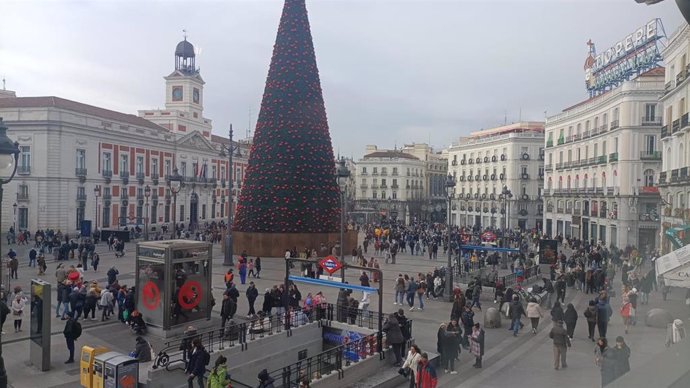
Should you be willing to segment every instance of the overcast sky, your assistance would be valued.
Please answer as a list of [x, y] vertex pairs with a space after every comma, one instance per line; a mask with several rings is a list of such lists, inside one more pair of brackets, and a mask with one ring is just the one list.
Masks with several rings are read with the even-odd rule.
[[[661, 18], [669, 37], [683, 20], [673, 0], [650, 6], [636, 4], [635, 0], [504, 0], [442, 1], [424, 0], [306, 0], [335, 153], [360, 157], [367, 143], [387, 147], [414, 142], [427, 142], [440, 149], [470, 131], [501, 125], [506, 120], [540, 120], [586, 98], [583, 67], [587, 52], [586, 41], [591, 38], [600, 52], [655, 17]], [[57, 96], [128, 113], [164, 106], [164, 77], [173, 70], [175, 45], [182, 39], [182, 29], [188, 30], [188, 40], [201, 50], [197, 59], [205, 84], [205, 115], [214, 121], [214, 133], [226, 136], [229, 122], [243, 135], [255, 126], [283, 2], [278, 0], [215, 1], [0, 1], [0, 76], [7, 78], [7, 88], [17, 91], [18, 96]]]

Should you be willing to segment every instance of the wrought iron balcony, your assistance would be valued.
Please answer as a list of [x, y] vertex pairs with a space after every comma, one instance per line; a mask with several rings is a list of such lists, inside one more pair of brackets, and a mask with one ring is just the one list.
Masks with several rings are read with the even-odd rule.
[[17, 174], [20, 175], [30, 175], [31, 171], [31, 166], [29, 165], [18, 165], [17, 168]]
[[611, 130], [613, 130], [619, 127], [619, 120], [615, 120], [611, 122], [610, 126]]
[[609, 162], [614, 162], [618, 161], [618, 152], [614, 152], [609, 155]]
[[664, 172], [660, 172], [659, 179], [659, 184], [666, 184], [667, 177], [667, 173], [665, 170]]
[[671, 135], [670, 134], [670, 133], [667, 125], [663, 125], [665, 126], [662, 126], [661, 135], [661, 139], [665, 138]]
[[77, 198], [75, 199], [79, 202], [85, 202], [87, 200], [87, 196], [86, 193], [77, 193]]
[[78, 177], [86, 177], [87, 173], [87, 169], [85, 168], [75, 168], [75, 175]]
[[643, 160], [662, 160], [662, 151], [650, 151], [652, 152], [645, 151], [641, 151], [640, 154], [640, 159]]

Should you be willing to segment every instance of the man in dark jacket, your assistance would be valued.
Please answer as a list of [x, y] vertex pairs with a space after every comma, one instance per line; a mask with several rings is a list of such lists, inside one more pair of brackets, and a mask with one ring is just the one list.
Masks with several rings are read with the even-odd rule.
[[185, 371], [188, 376], [187, 383], [188, 381], [188, 388], [193, 388], [193, 382], [196, 378], [199, 388], [204, 388], [204, 375], [209, 355], [202, 345], [200, 338], [195, 338], [192, 343], [193, 345], [193, 350]]
[[520, 303], [518, 295], [513, 295], [513, 301], [510, 305], [511, 328], [513, 331], [513, 336], [517, 336], [517, 334], [521, 326], [521, 316], [527, 316], [521, 302]]
[[566, 359], [567, 348], [571, 346], [571, 343], [566, 330], [563, 326], [563, 321], [555, 321], [552, 329], [549, 336], [553, 341], [554, 361], [554, 369], [559, 370], [559, 359], [560, 361], [560, 366], [563, 368], [567, 368], [567, 364]]
[[396, 362], [393, 366], [399, 367], [402, 363], [402, 352], [401, 350], [405, 341], [401, 330], [399, 322], [395, 315], [396, 314], [391, 314], [387, 320], [382, 329], [386, 333], [387, 341], [392, 345], [394, 354], [396, 358]]
[[75, 312], [68, 312], [67, 315], [67, 320], [64, 327], [63, 334], [66, 340], [68, 351], [69, 349], [69, 358], [65, 363], [67, 364], [74, 363], [74, 356], [75, 342], [81, 334], [82, 330], [81, 326], [73, 317]]
[[274, 388], [274, 380], [268, 373], [267, 369], [263, 369], [258, 375], [259, 383], [260, 381], [259, 388]]
[[134, 357], [140, 362], [147, 362], [152, 360], [151, 347], [149, 343], [141, 336], [137, 336], [136, 341], [135, 351], [133, 352]]
[[221, 317], [221, 326], [224, 331], [227, 321], [231, 320], [236, 312], [237, 306], [236, 302], [228, 295], [224, 293], [223, 300], [220, 313]]
[[246, 291], [246, 295], [249, 305], [248, 317], [251, 317], [256, 314], [256, 312], [254, 306], [256, 300], [258, 296], [258, 291], [253, 281], [251, 282], [250, 282], [249, 286]]
[[561, 275], [556, 282], [556, 292], [557, 294], [556, 301], [561, 301], [559, 302], [564, 303], [565, 296], [566, 290], [566, 283], [565, 279], [563, 275]]

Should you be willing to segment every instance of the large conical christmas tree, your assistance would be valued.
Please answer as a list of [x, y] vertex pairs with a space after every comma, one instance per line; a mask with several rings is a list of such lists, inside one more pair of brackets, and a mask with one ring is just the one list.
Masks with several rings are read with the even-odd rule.
[[338, 230], [339, 208], [339, 191], [334, 175], [335, 168], [333, 152], [306, 8], [304, 0], [286, 0], [280, 22], [255, 133], [247, 170], [234, 221], [233, 230], [244, 232], [279, 233], [301, 233], [334, 232]]

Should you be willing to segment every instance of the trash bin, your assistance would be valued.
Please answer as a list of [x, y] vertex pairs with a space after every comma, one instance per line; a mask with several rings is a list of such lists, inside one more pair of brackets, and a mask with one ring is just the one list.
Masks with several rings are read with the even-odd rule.
[[[81, 350], [80, 365], [80, 382], [82, 387], [89, 388], [94, 388], [93, 382], [94, 378], [93, 367], [95, 361], [95, 357], [108, 351], [105, 347], [97, 347], [83, 346]], [[101, 378], [102, 381], [102, 375]]]
[[114, 357], [122, 355], [121, 353], [115, 352], [107, 352], [95, 356], [93, 364], [93, 371], [92, 388], [105, 388], [105, 375], [106, 361]]
[[138, 388], [138, 377], [139, 363], [137, 359], [122, 354], [118, 354], [114, 357], [110, 358], [105, 361], [104, 388]]

